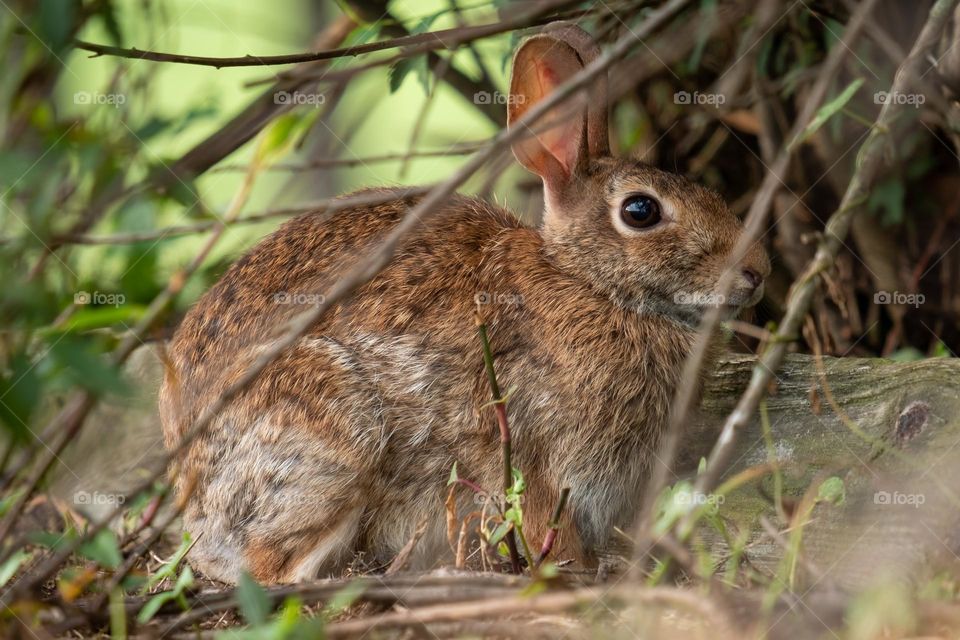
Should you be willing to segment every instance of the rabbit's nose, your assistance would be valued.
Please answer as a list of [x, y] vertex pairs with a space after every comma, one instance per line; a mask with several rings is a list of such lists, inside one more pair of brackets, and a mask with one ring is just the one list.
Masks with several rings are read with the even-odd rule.
[[763, 282], [763, 277], [755, 270], [745, 266], [742, 270], [742, 274], [745, 279], [752, 289], [757, 289]]

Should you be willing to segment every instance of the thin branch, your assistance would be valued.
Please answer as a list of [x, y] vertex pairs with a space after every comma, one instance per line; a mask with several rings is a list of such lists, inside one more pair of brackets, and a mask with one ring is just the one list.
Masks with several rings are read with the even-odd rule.
[[408, 55], [414, 55], [440, 49], [452, 50], [463, 44], [529, 25], [530, 21], [542, 17], [545, 12], [576, 3], [569, 0], [543, 0], [530, 4], [535, 6], [512, 19], [488, 24], [458, 27], [420, 34], [402, 36], [383, 41], [326, 50], [293, 54], [256, 56], [249, 54], [237, 57], [212, 57], [169, 53], [99, 44], [78, 40], [73, 43], [76, 48], [94, 53], [92, 57], [109, 56], [131, 59], [221, 68], [269, 66], [308, 63], [361, 55], [374, 52], [409, 46]]
[[[398, 152], [371, 156], [348, 158], [322, 158], [299, 164], [278, 163], [266, 169], [273, 171], [279, 171], [302, 172], [334, 168], [362, 166], [373, 164], [421, 158], [430, 158], [466, 155], [477, 151], [489, 143], [485, 140], [472, 142], [462, 143], [443, 149], [417, 150], [405, 152]], [[242, 165], [222, 165], [211, 169], [208, 173], [232, 172], [246, 170]]]
[[559, 498], [552, 517], [548, 525], [548, 530], [535, 564], [535, 568], [539, 568], [552, 550], [560, 527], [560, 521], [568, 499], [570, 491], [570, 487], [562, 487]]
[[713, 623], [721, 637], [726, 637], [723, 633], [731, 628], [729, 622], [714, 603], [697, 592], [672, 588], [653, 588], [639, 589], [631, 585], [621, 585], [610, 588], [588, 587], [565, 592], [548, 593], [526, 598], [509, 597], [440, 605], [387, 613], [331, 624], [326, 628], [328, 638], [351, 638], [360, 637], [375, 629], [380, 630], [419, 627], [433, 623], [454, 622], [477, 618], [503, 617], [535, 613], [563, 612], [603, 604], [601, 608], [619, 608], [630, 605], [654, 605], [680, 608], [694, 612]]
[[[232, 221], [226, 226], [233, 227], [239, 225], [260, 223], [274, 218], [313, 213], [329, 215], [350, 207], [381, 204], [401, 197], [409, 197], [426, 194], [433, 185], [406, 188], [387, 192], [363, 192], [348, 196], [341, 196], [294, 207], [283, 207], [245, 216]], [[129, 244], [147, 241], [162, 240], [208, 231], [219, 225], [221, 221], [206, 221], [188, 225], [173, 226], [146, 232], [137, 232], [99, 236], [83, 234], [62, 237], [59, 241], [64, 244], [87, 245], [102, 245]]]
[[[508, 496], [513, 484], [512, 469], [512, 447], [510, 430], [506, 410], [506, 402], [502, 395], [496, 376], [492, 351], [485, 324], [478, 313], [475, 318], [478, 332], [481, 341], [484, 364], [493, 399], [493, 406], [495, 410], [499, 429], [501, 449], [503, 489], [504, 497]], [[522, 571], [515, 532], [512, 527], [506, 534], [506, 542], [508, 549], [513, 573], [518, 574]]]

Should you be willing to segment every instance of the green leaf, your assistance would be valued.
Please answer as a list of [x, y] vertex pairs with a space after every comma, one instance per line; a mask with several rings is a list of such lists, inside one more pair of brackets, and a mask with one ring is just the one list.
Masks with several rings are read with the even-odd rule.
[[156, 595], [148, 601], [138, 614], [137, 619], [140, 624], [145, 624], [151, 620], [166, 602], [178, 600], [182, 602], [182, 596], [187, 589], [193, 586], [194, 582], [194, 577], [192, 571], [189, 566], [185, 566], [174, 587], [171, 591], [162, 592]]
[[49, 357], [67, 383], [80, 386], [98, 394], [113, 394], [129, 391], [129, 387], [123, 379], [118, 368], [109, 364], [94, 348], [94, 344], [83, 340], [79, 336], [64, 338], [54, 343], [49, 350]]
[[272, 611], [272, 603], [265, 590], [247, 573], [243, 571], [237, 584], [236, 595], [240, 611], [245, 619], [250, 625], [259, 626], [267, 622]]
[[844, 30], [844, 25], [833, 18], [827, 17], [825, 21], [826, 30], [824, 35], [828, 48], [831, 48], [835, 46], [840, 42]]
[[147, 578], [142, 575], [133, 574], [125, 576], [121, 582], [121, 586], [125, 592], [134, 592], [139, 591], [146, 582]]
[[505, 520], [498, 525], [490, 535], [489, 543], [494, 545], [499, 543], [513, 527], [513, 523], [507, 520]]
[[895, 177], [884, 181], [874, 186], [870, 194], [867, 205], [869, 211], [873, 214], [882, 210], [881, 222], [885, 227], [901, 223], [904, 219], [904, 209], [906, 190], [904, 183], [899, 178]]
[[338, 615], [353, 605], [366, 589], [365, 585], [359, 582], [352, 582], [347, 584], [344, 588], [335, 593], [324, 608], [323, 615], [324, 619], [329, 620]]
[[907, 348], [900, 349], [890, 354], [889, 359], [895, 362], [912, 362], [925, 359], [924, 353], [913, 347], [905, 347]]
[[138, 614], [137, 619], [140, 624], [144, 624], [150, 621], [156, 614], [164, 604], [175, 599], [176, 595], [171, 591], [159, 593], [153, 597], [146, 603]]
[[525, 492], [526, 486], [524, 478], [521, 471], [516, 468], [512, 468], [513, 484], [510, 491], [517, 496], [521, 495]]
[[548, 561], [540, 565], [537, 571], [538, 577], [542, 579], [548, 579], [556, 577], [559, 575], [559, 568], [554, 562]]
[[76, 333], [123, 324], [130, 326], [134, 325], [142, 316], [145, 309], [142, 305], [120, 305], [116, 306], [92, 307], [85, 308], [73, 314], [61, 328], [44, 330], [43, 335], [51, 335], [65, 332], [70, 333]]
[[18, 443], [28, 441], [33, 437], [28, 425], [41, 397], [42, 383], [35, 366], [23, 353], [14, 356], [8, 363], [5, 371], [0, 374], [0, 420], [6, 427], [8, 432]]
[[378, 37], [380, 29], [380, 23], [371, 23], [369, 24], [361, 24], [352, 31], [345, 40], [345, 46], [355, 46], [365, 44], [374, 41]]
[[792, 141], [788, 144], [788, 150], [792, 150], [809, 139], [813, 135], [834, 115], [840, 111], [853, 97], [864, 81], [861, 77], [851, 83], [837, 97], [823, 105], [805, 129]]
[[429, 31], [432, 25], [439, 17], [445, 13], [445, 11], [441, 11], [424, 17], [418, 21], [416, 25], [412, 28], [409, 31], [411, 35], [417, 35]]
[[17, 551], [9, 558], [0, 565], [0, 587], [4, 586], [16, 573], [23, 564], [33, 556], [32, 552], [28, 552], [21, 549]]
[[113, 2], [102, 2], [97, 5], [95, 12], [100, 18], [109, 37], [114, 45], [121, 46], [123, 38], [120, 25], [116, 16], [116, 8]]
[[0, 500], [0, 517], [6, 515], [12, 505], [19, 500], [25, 490], [26, 489], [21, 488], [13, 491], [1, 499]]
[[429, 93], [429, 70], [427, 58], [425, 54], [402, 59], [391, 66], [388, 75], [390, 92], [395, 93], [400, 87], [407, 76], [412, 72], [416, 73], [426, 93]]
[[502, 404], [506, 404], [511, 398], [513, 394], [517, 391], [518, 387], [517, 385], [513, 385], [498, 399], [492, 400], [485, 403], [481, 405], [481, 409], [491, 406]]
[[111, 640], [125, 640], [127, 637], [127, 621], [122, 588], [115, 588], [110, 592], [109, 601], [110, 634]]
[[77, 536], [74, 529], [70, 528], [62, 533], [57, 533], [45, 531], [35, 531], [28, 534], [28, 539], [35, 544], [46, 547], [53, 551], [61, 550], [64, 546]]
[[80, 3], [75, 0], [40, 0], [39, 5], [40, 20], [38, 32], [40, 37], [48, 47], [54, 51], [58, 51], [65, 47], [69, 41], [74, 25], [77, 7]]
[[658, 533], [663, 533], [667, 531], [686, 514], [695, 508], [692, 484], [687, 481], [681, 481], [672, 486], [664, 489], [657, 501], [657, 517], [654, 524], [654, 530]]
[[103, 567], [114, 569], [118, 567], [122, 562], [122, 556], [117, 539], [114, 533], [108, 529], [104, 529], [99, 532], [89, 541], [79, 547], [78, 552], [85, 557], [98, 563]]
[[174, 577], [180, 564], [192, 545], [192, 539], [189, 532], [183, 531], [181, 542], [173, 556], [154, 573], [147, 581], [142, 588], [141, 595], [145, 594], [165, 579]]
[[938, 340], [933, 349], [932, 356], [933, 358], [937, 358], [954, 357], [953, 353], [950, 349], [942, 340]]
[[315, 109], [308, 111], [291, 111], [275, 118], [262, 133], [255, 154], [256, 161], [260, 163], [268, 163], [287, 154], [294, 149], [319, 115], [319, 109]]
[[841, 505], [845, 499], [845, 487], [842, 479], [835, 476], [831, 476], [822, 483], [818, 490], [818, 501], [822, 501], [829, 502], [835, 505]]

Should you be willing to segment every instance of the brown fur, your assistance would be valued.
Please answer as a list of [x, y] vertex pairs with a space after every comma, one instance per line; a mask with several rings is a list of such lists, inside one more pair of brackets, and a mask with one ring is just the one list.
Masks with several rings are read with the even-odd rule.
[[[544, 175], [550, 194], [543, 228], [525, 228], [511, 213], [480, 200], [457, 196], [427, 221], [383, 272], [333, 309], [256, 379], [188, 450], [179, 473], [198, 479], [184, 515], [185, 527], [201, 538], [190, 554], [194, 565], [213, 577], [232, 582], [244, 568], [263, 582], [288, 582], [342, 569], [357, 550], [385, 563], [402, 548], [422, 518], [432, 523], [420, 545], [422, 560], [436, 560], [446, 545], [443, 517], [446, 480], [455, 460], [460, 474], [493, 491], [501, 486], [501, 465], [494, 411], [480, 408], [490, 399], [473, 316], [478, 307], [488, 325], [501, 386], [518, 388], [508, 405], [514, 440], [514, 463], [527, 477], [526, 533], [539, 543], [562, 485], [571, 487], [568, 525], [562, 529], [560, 555], [588, 559], [618, 525], [628, 525], [634, 516], [641, 487], [694, 336], [692, 321], [702, 310], [674, 303], [678, 294], [712, 292], [741, 227], [717, 195], [682, 178], [639, 164], [605, 158], [588, 158], [562, 182]], [[186, 316], [169, 349], [175, 370], [162, 389], [161, 408], [167, 446], [174, 446], [189, 426], [245, 369], [302, 306], [282, 303], [282, 294], [311, 296], [325, 290], [356, 257], [372, 249], [415, 201], [400, 198], [382, 205], [346, 209], [331, 216], [310, 213], [288, 222], [235, 264]], [[623, 234], [612, 221], [621, 200], [635, 192], [654, 193], [663, 204], [665, 223], [646, 232]], [[766, 254], [757, 246], [743, 264], [763, 277], [770, 271]], [[736, 308], [755, 301], [757, 292], [739, 281], [730, 303]]]

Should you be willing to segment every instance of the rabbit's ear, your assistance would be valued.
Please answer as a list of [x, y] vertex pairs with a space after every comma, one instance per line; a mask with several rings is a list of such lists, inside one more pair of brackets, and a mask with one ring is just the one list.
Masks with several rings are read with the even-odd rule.
[[[604, 77], [591, 86], [590, 107], [586, 103], [587, 97], [582, 93], [550, 111], [534, 127], [534, 135], [514, 143], [513, 150], [518, 160], [527, 168], [543, 178], [548, 189], [557, 191], [563, 188], [579, 167], [591, 156], [607, 155], [609, 151], [606, 110], [606, 81]], [[580, 71], [597, 57], [599, 50], [586, 33], [577, 27], [564, 23], [555, 23], [548, 26], [542, 34], [527, 39], [515, 55], [511, 84], [511, 94], [508, 104], [508, 126], [512, 126], [535, 104], [549, 95], [559, 86]]]

